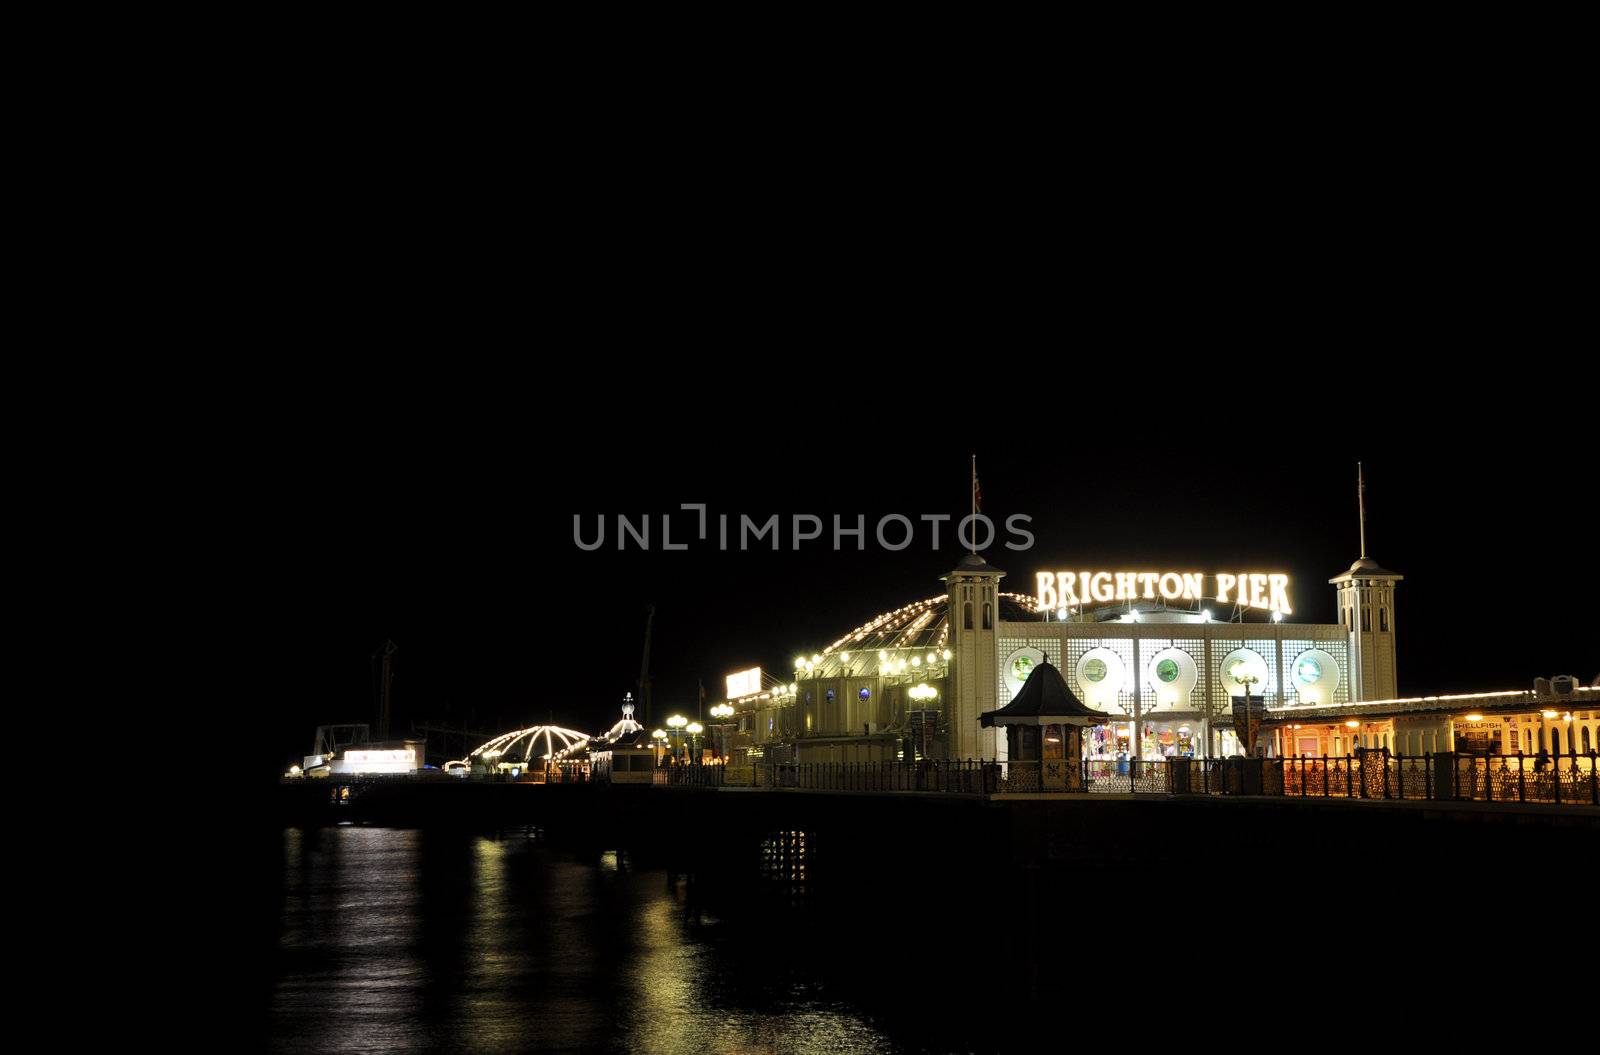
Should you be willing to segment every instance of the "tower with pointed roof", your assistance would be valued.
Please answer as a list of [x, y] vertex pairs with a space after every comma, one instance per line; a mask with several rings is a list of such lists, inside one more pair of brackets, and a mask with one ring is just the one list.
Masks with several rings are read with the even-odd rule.
[[1351, 699], [1355, 701], [1392, 699], [1398, 696], [1396, 657], [1394, 596], [1396, 584], [1403, 579], [1402, 575], [1384, 569], [1366, 554], [1365, 530], [1364, 476], [1358, 462], [1358, 484], [1361, 556], [1347, 571], [1329, 580], [1336, 588], [1341, 623], [1345, 627], [1349, 642]]
[[947, 712], [950, 757], [956, 759], [996, 759], [996, 732], [980, 725], [980, 715], [996, 709], [998, 701], [998, 669], [999, 581], [1006, 574], [975, 553], [968, 553], [943, 580], [947, 586], [952, 664]]

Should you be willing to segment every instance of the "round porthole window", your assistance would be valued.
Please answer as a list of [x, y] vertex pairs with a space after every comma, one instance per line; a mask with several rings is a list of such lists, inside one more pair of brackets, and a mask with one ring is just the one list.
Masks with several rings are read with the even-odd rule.
[[1094, 658], [1086, 662], [1083, 669], [1085, 678], [1091, 682], [1098, 683], [1104, 680], [1108, 672], [1106, 663], [1102, 659]]
[[870, 689], [866, 688], [859, 689], [858, 695], [860, 700], [865, 701], [869, 699], [871, 695]]
[[1298, 703], [1310, 705], [1328, 705], [1336, 702], [1336, 694], [1341, 682], [1341, 664], [1339, 658], [1321, 648], [1308, 648], [1295, 656], [1287, 665], [1289, 686], [1295, 693]]
[[1031, 673], [1048, 659], [1040, 649], [1025, 646], [1002, 656], [1000, 669], [1005, 687], [1013, 698], [1021, 691]]
[[1156, 671], [1157, 676], [1162, 682], [1170, 683], [1178, 678], [1180, 671], [1178, 664], [1173, 659], [1163, 659], [1157, 664]]
[[1239, 648], [1229, 653], [1223, 660], [1220, 669], [1224, 689], [1230, 696], [1246, 694], [1257, 695], [1269, 692], [1272, 688], [1271, 672], [1262, 656], [1251, 648]]
[[831, 689], [826, 691], [825, 695], [827, 702], [832, 703], [835, 699], [835, 691]]

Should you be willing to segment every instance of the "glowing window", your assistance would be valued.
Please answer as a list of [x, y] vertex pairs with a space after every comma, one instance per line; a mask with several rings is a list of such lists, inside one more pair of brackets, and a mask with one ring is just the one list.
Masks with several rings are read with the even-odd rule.
[[1157, 664], [1156, 671], [1157, 677], [1163, 682], [1170, 683], [1177, 679], [1179, 672], [1179, 665], [1171, 658], [1162, 660]]
[[1311, 685], [1321, 680], [1322, 674], [1321, 665], [1313, 658], [1305, 658], [1300, 661], [1296, 668], [1296, 678], [1303, 684]]

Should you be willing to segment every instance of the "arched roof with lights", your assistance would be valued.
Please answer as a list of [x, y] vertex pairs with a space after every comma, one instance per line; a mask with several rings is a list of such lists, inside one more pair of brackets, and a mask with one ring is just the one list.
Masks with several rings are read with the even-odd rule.
[[[879, 663], [929, 652], [941, 654], [949, 645], [950, 628], [948, 594], [941, 594], [882, 613], [841, 636], [817, 653], [796, 656], [795, 672], [806, 677], [840, 676], [847, 667], [855, 673], [872, 673]], [[999, 621], [1024, 621], [1038, 619], [1034, 598], [1023, 594], [1000, 592], [998, 617]]]
[[519, 762], [525, 765], [536, 756], [547, 758], [574, 746], [587, 744], [589, 735], [576, 730], [549, 725], [538, 725], [512, 731], [493, 738], [472, 751], [466, 758], [447, 762], [445, 767], [470, 766], [475, 762], [491, 765], [501, 762]]

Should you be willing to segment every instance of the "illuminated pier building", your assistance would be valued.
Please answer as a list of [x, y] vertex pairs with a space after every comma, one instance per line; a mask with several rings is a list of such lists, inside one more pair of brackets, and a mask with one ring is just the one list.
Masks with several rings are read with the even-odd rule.
[[1287, 575], [1248, 573], [1037, 571], [1029, 595], [1002, 589], [1006, 573], [971, 553], [943, 578], [946, 592], [879, 615], [817, 651], [798, 654], [787, 682], [751, 669], [729, 678], [729, 698], [738, 710], [739, 732], [729, 740], [732, 761], [864, 762], [937, 758], [1005, 760], [1005, 737], [981, 726], [978, 716], [1008, 705], [1035, 665], [1047, 661], [1059, 669], [1076, 698], [1113, 719], [1084, 733], [1085, 758], [1219, 757], [1252, 752], [1234, 736], [1233, 704], [1247, 693], [1265, 703], [1266, 719], [1255, 749], [1270, 755], [1342, 756], [1364, 746], [1411, 754], [1450, 750], [1560, 754], [1600, 747], [1600, 691], [1565, 678], [1541, 681], [1534, 691], [1410, 699], [1397, 698], [1396, 594], [1403, 577], [1364, 557], [1333, 578], [1339, 622], [1309, 623], [1295, 619]]

